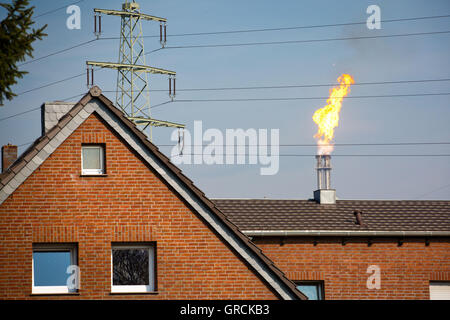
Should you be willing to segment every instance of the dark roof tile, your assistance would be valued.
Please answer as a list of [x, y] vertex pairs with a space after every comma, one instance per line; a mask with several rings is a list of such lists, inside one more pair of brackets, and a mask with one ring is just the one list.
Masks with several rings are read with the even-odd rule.
[[[212, 199], [216, 206], [235, 224], [242, 230], [272, 230], [276, 231], [287, 230], [343, 230], [347, 231], [358, 230], [385, 231], [450, 231], [450, 201], [425, 201], [373, 200], [337, 200], [336, 205], [321, 205], [311, 200], [283, 200], [261, 199]], [[353, 214], [354, 210], [361, 210], [365, 227], [359, 226]]]

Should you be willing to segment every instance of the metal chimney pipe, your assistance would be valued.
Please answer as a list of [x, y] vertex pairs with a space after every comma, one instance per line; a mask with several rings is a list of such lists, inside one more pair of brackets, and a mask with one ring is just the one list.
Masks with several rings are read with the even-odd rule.
[[329, 155], [324, 155], [324, 162], [325, 169], [324, 167], [325, 173], [325, 187], [327, 190], [331, 189], [330, 173], [331, 171], [331, 156]]
[[318, 190], [325, 189], [331, 189], [331, 180], [330, 176], [331, 166], [331, 156], [329, 155], [316, 155], [317, 163], [317, 168], [316, 166], [317, 173]]
[[316, 169], [317, 171], [317, 179], [318, 189], [314, 193], [314, 198], [318, 203], [323, 204], [336, 204], [336, 194], [334, 189], [331, 189], [331, 155], [316, 155], [317, 165]]
[[322, 189], [322, 180], [321, 159], [321, 155], [316, 155], [317, 165], [316, 164], [317, 176], [317, 187], [319, 190]]

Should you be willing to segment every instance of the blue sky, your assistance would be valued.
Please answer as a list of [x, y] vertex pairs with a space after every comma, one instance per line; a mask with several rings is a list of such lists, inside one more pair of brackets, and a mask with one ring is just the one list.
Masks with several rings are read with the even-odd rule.
[[[147, 64], [177, 71], [177, 89], [194, 88], [332, 84], [343, 73], [350, 73], [357, 82], [370, 82], [450, 78], [450, 33], [433, 35], [276, 45], [161, 50], [147, 56]], [[450, 18], [431, 19], [389, 23], [382, 20], [450, 14], [450, 1], [267, 1], [154, 0], [141, 2], [141, 12], [168, 18], [168, 46], [303, 40], [442, 31], [450, 31]], [[335, 130], [335, 143], [450, 142], [450, 95], [421, 97], [351, 98], [344, 100], [339, 127]], [[450, 199], [450, 174], [449, 157], [333, 157], [332, 185], [340, 199]], [[170, 103], [155, 109], [152, 115], [156, 118], [182, 123], [192, 130], [194, 120], [202, 120], [204, 128], [280, 129], [280, 144], [313, 144], [316, 127], [311, 118], [315, 110], [325, 105], [325, 99], [287, 101]], [[279, 174], [261, 177], [258, 165], [181, 165], [182, 170], [210, 197], [257, 198], [310, 198], [316, 185], [314, 156], [308, 157], [281, 157]], [[86, 60], [117, 62], [119, 40], [99, 40], [78, 48], [22, 66], [29, 72], [14, 88], [15, 92], [21, 92], [84, 72]], [[122, 1], [85, 0], [79, 3], [81, 10], [81, 30], [67, 30], [65, 9], [36, 18], [37, 26], [47, 23], [48, 37], [35, 44], [35, 58], [93, 39], [93, 8], [119, 9]], [[0, 118], [38, 107], [44, 102], [63, 99], [87, 92], [85, 76], [20, 95], [0, 108]], [[316, 97], [328, 96], [329, 87], [285, 89], [177, 92], [177, 99], [210, 99]], [[0, 144], [12, 143], [20, 145], [35, 140], [40, 134], [40, 111], [35, 111], [0, 122]], [[356, 25], [266, 32], [177, 37], [169, 37], [173, 34], [318, 25], [366, 21], [366, 8], [373, 3], [381, 7], [382, 30], [368, 30], [364, 24]], [[399, 84], [352, 86], [350, 96], [388, 95], [449, 92], [449, 81]], [[336, 147], [334, 154], [450, 154], [450, 145], [366, 146]], [[115, 90], [116, 73], [110, 69], [95, 73], [95, 84], [106, 90]], [[76, 1], [34, 0], [36, 15], [71, 4]], [[103, 37], [119, 36], [120, 18], [103, 15]], [[154, 142], [158, 145], [170, 144], [171, 128], [154, 129]], [[280, 154], [315, 154], [315, 147], [281, 147]], [[160, 31], [157, 22], [143, 22], [144, 35], [156, 35]], [[151, 76], [151, 88], [167, 89], [167, 77]], [[167, 92], [151, 92], [152, 105], [168, 101]], [[145, 48], [148, 52], [159, 47], [159, 38], [145, 38]], [[169, 155], [172, 148], [161, 147], [162, 151]], [[113, 100], [111, 92], [105, 94]]]

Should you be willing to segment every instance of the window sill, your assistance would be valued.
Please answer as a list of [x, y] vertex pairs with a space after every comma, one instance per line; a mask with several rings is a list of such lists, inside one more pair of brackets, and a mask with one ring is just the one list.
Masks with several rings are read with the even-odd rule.
[[42, 292], [44, 293], [31, 293], [30, 296], [78, 296], [81, 294], [78, 292], [60, 293], [49, 293], [51, 292], [46, 293]]
[[80, 174], [80, 177], [108, 177], [108, 175], [106, 174]]
[[156, 295], [160, 293], [157, 291], [150, 291], [144, 292], [140, 291], [142, 292], [110, 292], [110, 295]]

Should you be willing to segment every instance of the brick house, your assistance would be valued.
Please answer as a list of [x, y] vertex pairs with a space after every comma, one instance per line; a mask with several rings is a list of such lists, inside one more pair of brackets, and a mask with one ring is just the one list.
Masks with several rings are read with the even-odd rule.
[[[3, 151], [6, 170], [0, 177], [0, 299], [72, 298], [81, 299], [306, 299], [297, 288], [313, 299], [426, 299], [446, 296], [450, 287], [450, 201], [370, 201], [336, 200], [334, 190], [319, 188], [312, 200], [232, 199], [209, 199], [164, 156], [95, 86], [77, 104], [47, 103], [42, 107], [43, 135], [11, 165], [18, 147], [5, 146]], [[65, 263], [55, 273], [70, 265], [79, 265], [81, 277], [79, 290], [68, 290], [67, 286], [47, 285], [53, 278], [44, 272], [51, 267], [45, 261], [64, 254]], [[131, 273], [124, 270], [137, 259], [144, 268]]]
[[221, 299], [305, 299], [305, 297], [283, 273], [187, 178], [103, 95], [98, 87], [93, 87], [77, 104], [68, 107], [62, 103], [43, 104], [43, 135], [12, 164], [17, 148], [9, 145], [3, 148], [3, 168], [7, 168], [0, 177], [0, 299], [7, 299]]

